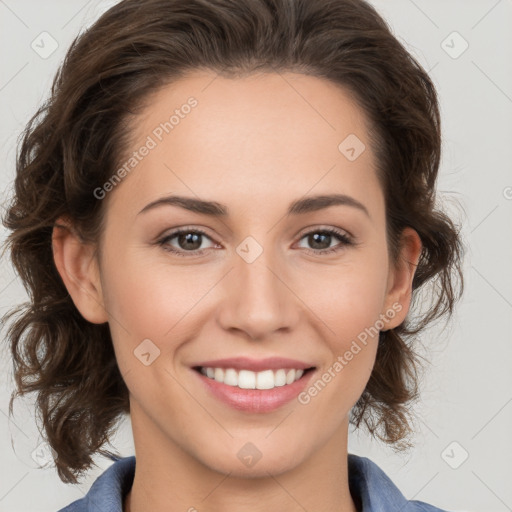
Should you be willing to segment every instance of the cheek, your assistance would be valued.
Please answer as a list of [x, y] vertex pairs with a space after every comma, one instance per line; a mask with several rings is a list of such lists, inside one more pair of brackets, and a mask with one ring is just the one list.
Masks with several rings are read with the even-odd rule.
[[[330, 375], [343, 375], [335, 380], [347, 390], [343, 393], [350, 401], [355, 401], [359, 395], [357, 390], [361, 391], [370, 375], [374, 363], [380, 330], [378, 321], [382, 306], [382, 290], [372, 281], [363, 282], [353, 275], [345, 280], [330, 293], [331, 300], [322, 304], [321, 313], [321, 319], [330, 328], [324, 332], [325, 339], [329, 341], [331, 356], [328, 368]], [[350, 388], [356, 394], [347, 393]]]
[[371, 374], [375, 359], [380, 331], [383, 327], [381, 317], [383, 310], [388, 275], [387, 270], [388, 261], [386, 251], [376, 247], [374, 251], [362, 251], [345, 265], [330, 269], [331, 279], [322, 278], [318, 275], [308, 280], [308, 304], [321, 321], [322, 326], [322, 336], [329, 348], [330, 358], [320, 377], [320, 387], [325, 383], [333, 382], [332, 391], [336, 389], [339, 393], [333, 394], [328, 402], [342, 400], [348, 408], [356, 402], [364, 388]]
[[120, 251], [112, 244], [112, 252], [105, 251], [104, 274], [104, 293], [105, 303], [110, 319], [109, 324], [119, 366], [126, 372], [130, 369], [139, 367], [140, 362], [135, 358], [145, 345], [160, 358], [155, 360], [158, 366], [165, 361], [165, 365], [173, 364], [173, 358], [169, 355], [189, 340], [196, 338], [202, 326], [196, 315], [201, 314], [203, 318], [214, 313], [208, 300], [208, 295], [218, 280], [218, 275], [199, 271], [197, 267], [173, 264], [168, 263], [164, 257], [149, 257], [148, 249]]
[[361, 274], [352, 267], [352, 272], [340, 277], [337, 283], [331, 282], [327, 290], [318, 288], [311, 298], [323, 326], [321, 335], [329, 353], [317, 377], [299, 397], [299, 402], [314, 411], [316, 416], [324, 419], [321, 428], [334, 431], [361, 396], [370, 377], [375, 362], [381, 326], [379, 322], [383, 300], [384, 280], [377, 271], [371, 271], [367, 266], [367, 272]]
[[104, 264], [106, 307], [113, 318], [122, 321], [127, 331], [131, 333], [148, 337], [153, 336], [158, 339], [165, 335], [198, 301], [208, 289], [208, 279], [203, 276], [199, 280], [197, 270], [177, 265], [172, 266], [166, 262], [164, 257], [154, 258], [150, 249], [119, 251], [113, 246]]
[[374, 251], [362, 251], [355, 253], [341, 265], [328, 268], [310, 275], [307, 280], [303, 282], [301, 296], [306, 297], [305, 301], [324, 323], [328, 329], [329, 338], [337, 340], [334, 348], [344, 350], [345, 345], [358, 336], [378, 324], [380, 314], [384, 312], [383, 308], [385, 300], [388, 275], [387, 270], [387, 256], [385, 251], [376, 247]]

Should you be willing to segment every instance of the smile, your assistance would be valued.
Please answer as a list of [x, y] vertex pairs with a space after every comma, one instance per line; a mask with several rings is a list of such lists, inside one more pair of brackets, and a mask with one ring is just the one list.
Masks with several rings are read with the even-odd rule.
[[274, 370], [270, 369], [258, 372], [244, 369], [238, 370], [231, 368], [226, 369], [222, 368], [204, 367], [200, 367], [200, 372], [209, 378], [226, 385], [243, 389], [255, 389], [264, 390], [289, 385], [301, 378], [305, 370], [301, 369], [280, 369]]
[[227, 360], [218, 360], [192, 366], [193, 374], [197, 376], [210, 397], [221, 403], [241, 412], [250, 413], [267, 413], [276, 410], [293, 401], [306, 387], [315, 373], [317, 368], [298, 361], [276, 358], [259, 361], [249, 360], [245, 358], [234, 358]]

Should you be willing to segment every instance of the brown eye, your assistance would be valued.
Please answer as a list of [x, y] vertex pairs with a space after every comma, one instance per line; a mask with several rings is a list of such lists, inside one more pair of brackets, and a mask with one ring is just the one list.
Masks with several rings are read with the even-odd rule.
[[[312, 247], [311, 252], [319, 254], [323, 254], [335, 252], [341, 250], [346, 246], [353, 244], [352, 240], [346, 234], [336, 230], [330, 229], [328, 230], [315, 230], [305, 234], [301, 239], [307, 239], [307, 243]], [[341, 243], [333, 247], [329, 246], [334, 239], [338, 239]]]
[[[195, 255], [202, 254], [206, 248], [200, 248], [205, 237], [211, 240], [204, 231], [197, 229], [182, 228], [167, 235], [158, 241], [158, 244], [162, 246], [167, 251], [182, 256], [186, 256], [186, 253], [193, 253], [190, 255]], [[176, 239], [175, 244], [171, 244], [171, 240]]]

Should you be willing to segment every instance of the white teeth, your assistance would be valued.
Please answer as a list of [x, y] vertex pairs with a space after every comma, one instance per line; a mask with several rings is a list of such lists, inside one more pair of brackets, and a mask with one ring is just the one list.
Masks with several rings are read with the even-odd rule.
[[274, 372], [271, 370], [267, 370], [265, 371], [261, 371], [256, 374], [256, 389], [271, 389], [275, 387], [275, 383]]
[[275, 372], [274, 376], [274, 380], [275, 386], [282, 386], [286, 384], [286, 372], [284, 369], [280, 369]]
[[228, 385], [233, 386], [237, 386], [238, 384], [238, 379], [237, 372], [233, 369], [227, 369], [225, 372], [223, 381]]
[[221, 368], [215, 368], [214, 371], [214, 379], [220, 382], [223, 382], [224, 378], [224, 370]]
[[304, 369], [290, 369], [266, 370], [258, 372], [254, 372], [249, 370], [242, 370], [238, 371], [232, 368], [227, 369], [206, 367], [201, 367], [200, 371], [203, 375], [230, 386], [238, 387], [244, 389], [273, 389], [273, 388], [291, 384], [303, 376]]
[[[238, 374], [238, 381], [237, 386], [243, 389], [256, 389], [256, 375], [254, 372], [246, 370], [241, 370]], [[228, 384], [225, 381], [223, 382]]]

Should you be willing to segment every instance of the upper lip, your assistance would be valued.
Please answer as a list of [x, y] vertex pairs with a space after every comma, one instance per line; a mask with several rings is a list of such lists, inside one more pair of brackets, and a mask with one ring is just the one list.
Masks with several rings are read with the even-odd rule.
[[262, 359], [253, 359], [245, 357], [235, 357], [233, 358], [228, 358], [205, 361], [192, 365], [194, 367], [231, 368], [239, 370], [245, 369], [257, 372], [269, 369], [306, 369], [311, 368], [315, 365], [292, 359], [280, 357], [273, 357]]

